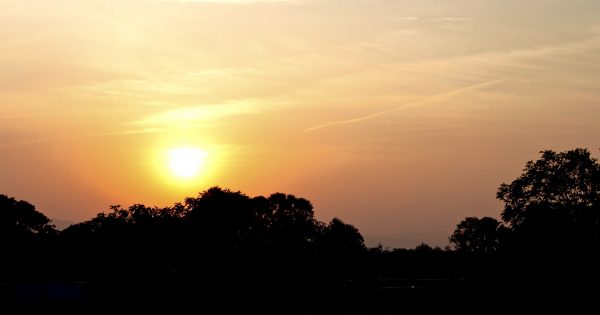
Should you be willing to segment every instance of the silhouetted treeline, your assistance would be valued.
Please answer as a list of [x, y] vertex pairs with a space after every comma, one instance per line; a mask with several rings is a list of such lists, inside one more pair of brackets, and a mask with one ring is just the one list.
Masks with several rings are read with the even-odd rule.
[[543, 151], [539, 160], [528, 162], [520, 176], [512, 182], [500, 186], [497, 196], [505, 205], [500, 219], [468, 217], [458, 224], [447, 248], [435, 248], [422, 244], [413, 249], [367, 248], [359, 230], [337, 218], [327, 223], [316, 220], [309, 200], [280, 193], [252, 198], [241, 193], [214, 187], [171, 207], [159, 208], [138, 204], [125, 208], [116, 205], [92, 219], [57, 231], [46, 216], [30, 204], [0, 194], [0, 241], [3, 249], [0, 267], [0, 302], [7, 307], [46, 309], [72, 309], [84, 312], [117, 310], [144, 311], [165, 308], [172, 312], [191, 310], [213, 314], [225, 314], [233, 312], [283, 314], [390, 314], [405, 311], [449, 311], [478, 312], [493, 304], [495, 309], [510, 309], [515, 303], [536, 307], [591, 305], [599, 292], [600, 222], [600, 166], [585, 148], [563, 152]]
[[509, 184], [502, 184], [497, 191], [497, 198], [505, 204], [500, 216], [503, 222], [487, 217], [481, 218], [469, 217], [459, 223], [449, 240], [456, 251], [471, 261], [482, 260], [486, 262], [473, 270], [478, 274], [471, 277], [478, 287], [490, 293], [487, 297], [479, 297], [478, 300], [498, 301], [503, 300], [539, 307], [568, 306], [572, 308], [595, 305], [600, 290], [600, 165], [587, 149], [576, 149], [563, 152], [542, 151], [539, 160], [527, 162], [522, 174]]

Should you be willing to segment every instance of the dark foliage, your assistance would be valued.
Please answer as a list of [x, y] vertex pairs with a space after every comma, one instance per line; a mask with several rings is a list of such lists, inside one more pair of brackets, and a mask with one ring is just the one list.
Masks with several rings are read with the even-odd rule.
[[8, 197], [4, 195], [0, 195], [0, 236], [4, 242], [8, 239], [32, 239], [37, 235], [52, 234], [56, 233], [54, 226], [50, 224], [50, 220], [43, 214], [35, 210], [33, 205], [25, 201], [18, 201], [13, 198]]
[[598, 293], [600, 244], [599, 166], [586, 149], [559, 152], [543, 151], [540, 160], [527, 162], [522, 175], [510, 184], [501, 184], [497, 197], [505, 203], [502, 217], [504, 224], [493, 218], [468, 217], [461, 221], [449, 239], [452, 246], [445, 249], [422, 244], [413, 249], [368, 248], [357, 228], [336, 217], [327, 223], [316, 220], [312, 204], [305, 199], [281, 193], [251, 198], [240, 192], [214, 187], [170, 207], [159, 208], [136, 204], [126, 208], [115, 206], [88, 221], [75, 224], [60, 232], [31, 204], [0, 195], [0, 240], [2, 247], [0, 266], [0, 304], [7, 310], [18, 307], [23, 311], [74, 311], [85, 313], [165, 311], [171, 313], [182, 313], [339, 314], [386, 314], [443, 311], [480, 312], [495, 304], [496, 310], [530, 307], [537, 310], [559, 306], [592, 306]]
[[[507, 227], [491, 218], [467, 218], [458, 225], [450, 240], [458, 251], [485, 255], [495, 253], [492, 259], [488, 258], [486, 263], [475, 269], [490, 268], [486, 271], [472, 277], [479, 287], [487, 287], [496, 299], [511, 302], [550, 308], [561, 306], [575, 307], [592, 305], [599, 291], [597, 284], [600, 279], [600, 270], [596, 267], [600, 261], [600, 164], [583, 148], [563, 152], [543, 151], [539, 160], [527, 162], [522, 174], [509, 184], [501, 184], [496, 197], [505, 203], [501, 216]], [[481, 296], [477, 300], [487, 300]]]
[[495, 219], [489, 217], [485, 217], [480, 219], [475, 217], [468, 217], [459, 223], [456, 229], [449, 239], [451, 243], [457, 251], [464, 253], [487, 255], [495, 253], [500, 249], [502, 242], [508, 231], [502, 224]]

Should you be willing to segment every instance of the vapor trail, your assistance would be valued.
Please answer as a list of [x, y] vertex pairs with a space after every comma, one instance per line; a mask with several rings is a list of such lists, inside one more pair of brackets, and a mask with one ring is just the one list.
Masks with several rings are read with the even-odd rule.
[[304, 133], [313, 131], [332, 126], [348, 124], [369, 120], [380, 116], [399, 111], [412, 107], [419, 107], [446, 97], [457, 95], [470, 91], [475, 90], [500, 83], [507, 80], [507, 78], [503, 78], [495, 80], [476, 84], [463, 87], [446, 92], [430, 96], [418, 101], [402, 105], [397, 107], [363, 116], [346, 120], [328, 122], [321, 124], [302, 130]]

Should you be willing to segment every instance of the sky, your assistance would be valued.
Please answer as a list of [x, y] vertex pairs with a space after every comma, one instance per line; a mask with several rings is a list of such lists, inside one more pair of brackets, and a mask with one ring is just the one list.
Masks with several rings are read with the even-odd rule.
[[[541, 149], [566, 150], [583, 146], [599, 157], [600, 139], [600, 1], [592, 0], [184, 0], [0, 0], [0, 193], [29, 201], [56, 222], [87, 220], [115, 204], [168, 206], [216, 185], [253, 196], [282, 192], [311, 200], [317, 218], [326, 222], [336, 216], [358, 228], [370, 246], [413, 247], [423, 242], [444, 247], [458, 222], [469, 215], [499, 217], [503, 205], [494, 198], [499, 184], [515, 180], [528, 160], [536, 159]], [[170, 166], [174, 152], [189, 152], [201, 159], [197, 174], [181, 177]]]

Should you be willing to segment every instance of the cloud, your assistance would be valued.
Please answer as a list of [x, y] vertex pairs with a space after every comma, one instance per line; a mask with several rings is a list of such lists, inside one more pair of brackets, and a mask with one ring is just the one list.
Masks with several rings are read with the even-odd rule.
[[258, 113], [258, 109], [253, 102], [241, 101], [235, 101], [216, 105], [203, 105], [184, 107], [165, 111], [157, 114], [151, 115], [135, 122], [138, 125], [148, 127], [185, 127], [216, 120], [230, 116]]
[[398, 17], [397, 20], [402, 21], [418, 21], [420, 18], [416, 16], [401, 16], [403, 17]]
[[597, 49], [600, 45], [600, 36], [594, 36], [587, 39], [579, 41], [570, 42], [562, 44], [544, 46], [535, 48], [523, 49], [518, 49], [501, 52], [491, 52], [478, 54], [466, 57], [474, 57], [482, 59], [485, 59], [497, 57], [520, 58], [527, 58], [531, 57], [535, 58], [540, 57], [556, 55], [566, 55], [582, 53]]
[[390, 109], [355, 118], [346, 120], [334, 121], [329, 122], [317, 125], [303, 130], [303, 132], [310, 132], [332, 126], [350, 124], [368, 120], [391, 113], [403, 110], [412, 107], [417, 107], [442, 100], [442, 99], [454, 96], [467, 92], [483, 88], [503, 82], [507, 80], [506, 78], [485, 82], [467, 86], [446, 92], [427, 97], [419, 101], [406, 104]]
[[474, 18], [470, 17], [442, 17], [440, 18], [434, 18], [426, 19], [426, 21], [433, 22], [461, 22], [474, 20]]
[[475, 18], [471, 17], [459, 17], [449, 16], [445, 17], [427, 18], [416, 16], [403, 16], [396, 18], [396, 20], [401, 21], [407, 21], [412, 22], [416, 21], [431, 22], [445, 22], [449, 23], [454, 22], [462, 22], [475, 20]]

